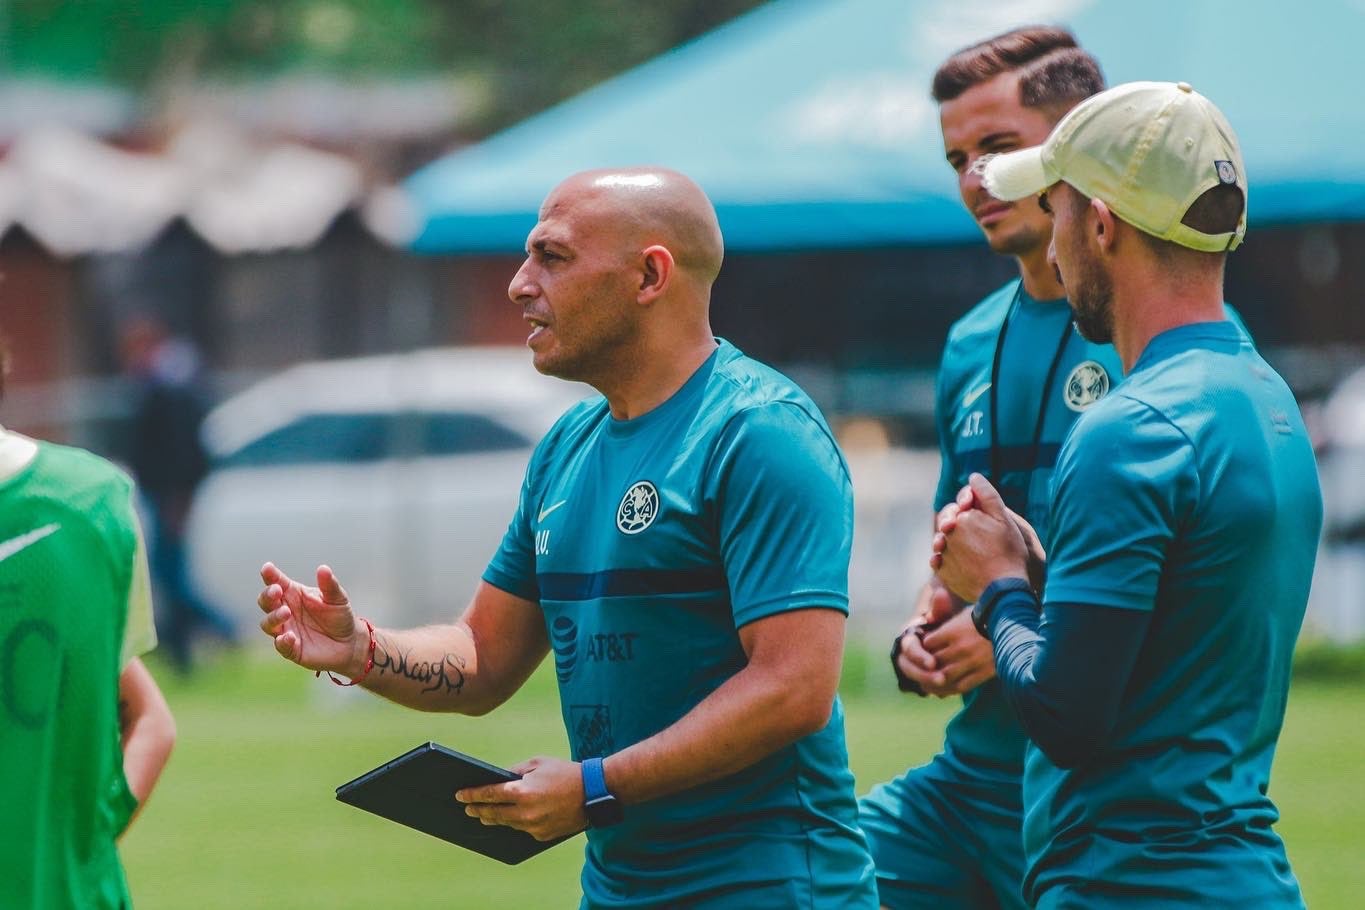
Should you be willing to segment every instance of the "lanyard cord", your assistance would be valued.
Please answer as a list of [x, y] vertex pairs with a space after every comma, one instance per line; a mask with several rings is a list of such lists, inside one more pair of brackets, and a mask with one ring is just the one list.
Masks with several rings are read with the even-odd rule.
[[[992, 364], [990, 394], [990, 481], [1000, 489], [1002, 482], [1001, 450], [998, 432], [998, 399], [999, 375], [1004, 347], [1010, 322], [1020, 305], [1023, 292], [1021, 278], [997, 338]], [[1041, 391], [1028, 462], [1029, 479], [1024, 486], [1024, 496], [1027, 501], [1033, 473], [1037, 466], [1047, 409], [1048, 397], [1073, 329], [1073, 322], [1069, 318], [1065, 323]]]

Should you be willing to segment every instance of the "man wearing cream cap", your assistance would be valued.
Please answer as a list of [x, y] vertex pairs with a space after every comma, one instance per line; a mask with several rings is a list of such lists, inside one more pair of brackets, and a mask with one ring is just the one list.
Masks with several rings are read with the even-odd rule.
[[1282, 725], [1292, 650], [1303, 618], [1323, 508], [1312, 450], [1292, 393], [1223, 313], [1223, 261], [1245, 236], [1247, 180], [1236, 136], [1219, 110], [1187, 84], [1145, 82], [1118, 86], [1078, 105], [1038, 147], [1000, 155], [985, 166], [984, 183], [993, 194], [1010, 201], [1039, 193], [1054, 217], [1053, 258], [1081, 333], [1094, 342], [1113, 341], [1126, 373], [1123, 382], [1078, 419], [1059, 456], [1053, 486], [1050, 551], [1045, 557], [1035, 537], [979, 474], [943, 512], [930, 561], [947, 587], [975, 606], [976, 626], [991, 640], [1004, 693], [1031, 739], [1024, 780], [1025, 899], [1036, 907], [1302, 907], [1302, 899], [1274, 824], [1279, 813], [1266, 795], [1273, 752]]

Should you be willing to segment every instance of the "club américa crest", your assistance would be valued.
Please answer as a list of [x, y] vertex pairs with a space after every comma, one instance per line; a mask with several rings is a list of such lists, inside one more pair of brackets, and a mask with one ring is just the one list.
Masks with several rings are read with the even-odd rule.
[[1069, 409], [1079, 412], [1086, 410], [1105, 396], [1110, 388], [1109, 375], [1102, 365], [1092, 360], [1087, 360], [1077, 365], [1069, 374], [1063, 389], [1065, 403]]
[[656, 488], [651, 482], [642, 480], [635, 483], [627, 490], [617, 510], [616, 522], [619, 530], [628, 535], [638, 534], [650, 526], [657, 516], [659, 509], [659, 496]]

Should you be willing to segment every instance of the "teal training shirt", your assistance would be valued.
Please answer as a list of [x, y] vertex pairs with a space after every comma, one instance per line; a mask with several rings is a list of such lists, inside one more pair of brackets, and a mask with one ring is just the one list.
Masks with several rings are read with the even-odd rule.
[[1154, 338], [1120, 387], [1078, 420], [1059, 457], [1055, 480], [1046, 602], [1151, 611], [1151, 621], [1104, 750], [1072, 771], [1055, 768], [1037, 748], [1029, 748], [1025, 778], [1025, 897], [1040, 907], [1131, 905], [1140, 896], [1156, 907], [1203, 907], [1210, 901], [1247, 907], [1301, 906], [1301, 898], [1280, 840], [1271, 827], [1279, 816], [1267, 793], [1273, 751], [1283, 722], [1292, 651], [1303, 618], [1321, 525], [1322, 503], [1312, 449], [1293, 395], [1234, 323], [1220, 322], [1177, 327]]
[[[826, 424], [811, 401], [791, 381], [724, 343], [670, 400], [636, 419], [618, 422], [600, 397], [573, 407], [546, 436], [531, 459], [516, 516], [484, 576], [487, 583], [541, 604], [555, 659], [563, 716], [575, 760], [617, 752], [673, 724], [745, 666], [739, 627], [780, 612], [808, 608], [847, 610], [847, 577], [852, 531], [852, 497], [847, 468]], [[829, 725], [728, 778], [629, 808], [623, 824], [589, 831], [582, 883], [585, 907], [625, 908], [693, 906], [758, 908], [876, 907], [872, 863], [859, 827], [844, 738], [842, 706], [836, 701]]]
[[[984, 473], [1001, 491], [1009, 507], [1032, 523], [1046, 546], [1051, 475], [1060, 444], [1078, 416], [1105, 396], [1123, 375], [1113, 346], [1090, 343], [1073, 330], [1071, 310], [1065, 300], [1039, 302], [1028, 296], [1016, 279], [985, 298], [952, 327], [942, 358], [937, 387], [936, 415], [942, 466], [935, 501], [936, 510], [951, 502], [973, 472]], [[1023, 772], [1024, 733], [1005, 701], [998, 682], [994, 679], [963, 696], [964, 707], [947, 726], [943, 752], [935, 761], [948, 775], [993, 781], [1017, 788]], [[991, 477], [991, 383], [997, 380], [998, 430], [997, 458], [1002, 477]], [[991, 376], [996, 347], [1006, 315], [1010, 314], [998, 377]], [[1056, 351], [1065, 345], [1048, 389], [1043, 388]], [[1040, 408], [1045, 415], [1036, 450], [1033, 444]]]

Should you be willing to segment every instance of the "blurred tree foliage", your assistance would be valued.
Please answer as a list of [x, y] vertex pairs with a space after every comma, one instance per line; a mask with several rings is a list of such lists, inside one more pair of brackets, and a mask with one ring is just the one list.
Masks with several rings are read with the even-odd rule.
[[472, 81], [488, 101], [475, 131], [494, 130], [565, 98], [757, 6], [761, 0], [107, 0], [0, 0], [0, 67], [11, 73], [103, 80], [141, 91], [185, 80], [261, 78], [304, 72], [355, 78], [450, 74]]

